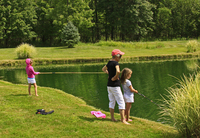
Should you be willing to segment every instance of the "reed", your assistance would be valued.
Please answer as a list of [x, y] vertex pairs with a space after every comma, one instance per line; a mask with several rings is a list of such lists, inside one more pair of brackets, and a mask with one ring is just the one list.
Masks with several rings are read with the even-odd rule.
[[163, 109], [164, 110], [159, 113], [161, 113], [163, 117], [168, 117], [172, 124], [176, 127], [180, 134], [187, 137], [199, 137], [200, 135], [200, 75], [198, 72], [197, 74], [187, 77], [184, 75], [182, 79], [178, 81], [178, 84], [174, 87], [170, 87], [167, 91], [169, 92], [169, 96], [166, 98], [163, 97], [164, 101], [164, 104], [162, 105]]

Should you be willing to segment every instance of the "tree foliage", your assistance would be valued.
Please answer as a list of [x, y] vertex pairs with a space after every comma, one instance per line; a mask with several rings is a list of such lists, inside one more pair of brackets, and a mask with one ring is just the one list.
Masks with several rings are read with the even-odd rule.
[[2, 44], [6, 47], [10, 47], [14, 44], [18, 44], [22, 42], [20, 41], [25, 41], [31, 38], [36, 36], [35, 32], [32, 31], [33, 26], [36, 22], [36, 13], [34, 7], [34, 2], [31, 0], [1, 0], [1, 6], [0, 8], [1, 12], [0, 17], [1, 15], [0, 22], [1, 25], [0, 30], [1, 28], [0, 33], [1, 44]]
[[78, 43], [80, 39], [80, 38], [77, 27], [76, 28], [70, 20], [67, 25], [66, 24], [62, 30], [61, 36], [62, 42], [68, 46], [70, 48], [74, 47], [74, 45]]
[[0, 47], [15, 47], [22, 42], [35, 43], [36, 46], [53, 46], [61, 44], [60, 36], [64, 25], [71, 21], [78, 28], [82, 42], [96, 42], [102, 40], [130, 41], [157, 40], [157, 39], [166, 40], [180, 38], [198, 38], [200, 34], [200, 0], [119, 0], [0, 0]]
[[[166, 0], [162, 2], [160, 2], [158, 10], [157, 18], [156, 23], [157, 25], [155, 29], [156, 32], [161, 32], [157, 34], [157, 38], [158, 37], [162, 36], [162, 29], [165, 29], [162, 27], [168, 28], [168, 30], [167, 34], [168, 34], [167, 38], [183, 38], [181, 37], [187, 38], [191, 37], [194, 38], [198, 38], [200, 34], [198, 30], [199, 30], [200, 21], [199, 17], [200, 13], [200, 1], [198, 0], [189, 0], [191, 1], [185, 0]], [[167, 16], [167, 17], [164, 22], [158, 19], [162, 16]], [[159, 27], [162, 26], [161, 28]], [[161, 11], [162, 9], [162, 13]]]

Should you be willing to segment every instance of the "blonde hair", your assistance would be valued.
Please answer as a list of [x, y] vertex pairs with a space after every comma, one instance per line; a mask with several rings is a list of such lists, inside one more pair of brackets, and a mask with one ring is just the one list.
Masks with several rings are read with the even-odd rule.
[[123, 83], [124, 85], [125, 81], [130, 73], [132, 73], [132, 70], [128, 68], [125, 68], [122, 70], [122, 74], [120, 80], [122, 85]]

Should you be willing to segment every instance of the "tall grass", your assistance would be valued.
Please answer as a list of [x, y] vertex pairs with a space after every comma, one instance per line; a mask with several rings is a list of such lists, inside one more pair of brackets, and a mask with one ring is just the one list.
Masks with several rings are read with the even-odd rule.
[[198, 44], [197, 40], [191, 40], [186, 43], [187, 51], [188, 52], [195, 52], [197, 50]]
[[35, 55], [36, 51], [35, 47], [29, 44], [25, 43], [24, 43], [20, 45], [16, 48], [15, 52], [17, 53], [17, 57], [20, 59], [23, 59], [33, 57]]
[[152, 43], [150, 42], [127, 42], [111, 41], [100, 41], [94, 45], [101, 46], [117, 47], [132, 48], [139, 49], [152, 49], [165, 47], [163, 43], [157, 42], [157, 41]]
[[194, 75], [190, 75], [190, 77], [186, 77], [184, 74], [184, 76], [175, 87], [170, 87], [168, 90], [169, 94], [170, 95], [165, 98], [163, 96], [164, 102], [163, 107], [163, 111], [161, 111], [162, 116], [166, 117], [166, 116], [170, 118], [170, 120], [182, 135], [188, 137], [199, 137], [200, 135], [200, 74], [198, 73]]

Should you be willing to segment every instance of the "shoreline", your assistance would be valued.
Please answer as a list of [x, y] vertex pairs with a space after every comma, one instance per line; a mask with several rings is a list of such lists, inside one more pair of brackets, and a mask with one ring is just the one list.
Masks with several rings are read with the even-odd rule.
[[[138, 56], [128, 57], [124, 56], [120, 61], [122, 63], [130, 62], [147, 61], [151, 61], [174, 60], [180, 60], [196, 58], [200, 58], [200, 53], [198, 52], [194, 53], [176, 54], [161, 55], [145, 56]], [[106, 57], [104, 58], [81, 58], [76, 59], [60, 58], [48, 59], [50, 58], [40, 59], [36, 59], [32, 58], [35, 65], [50, 65], [75, 64], [80, 64], [97, 63], [105, 63], [109, 61], [111, 57]], [[26, 65], [25, 60], [25, 59], [16, 59], [11, 60], [0, 60], [0, 67], [12, 67], [17, 66]]]

